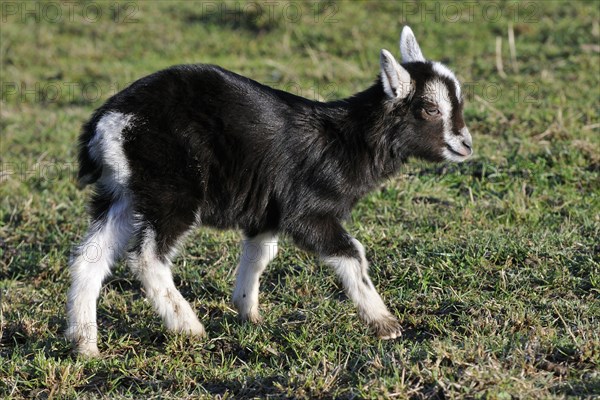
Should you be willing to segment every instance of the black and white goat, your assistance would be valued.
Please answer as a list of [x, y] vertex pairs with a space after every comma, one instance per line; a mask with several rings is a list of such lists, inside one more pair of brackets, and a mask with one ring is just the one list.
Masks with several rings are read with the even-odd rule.
[[194, 311], [173, 284], [170, 261], [183, 237], [196, 226], [203, 225], [224, 229], [239, 229], [243, 232], [242, 251], [232, 300], [243, 320], [259, 321], [258, 300], [260, 275], [277, 253], [277, 234], [287, 235], [300, 247], [315, 253], [335, 271], [361, 317], [381, 339], [396, 338], [402, 332], [398, 320], [390, 313], [370, 280], [364, 247], [345, 230], [342, 223], [358, 200], [397, 170], [410, 156], [435, 161], [463, 161], [471, 155], [471, 137], [463, 121], [461, 88], [453, 73], [441, 63], [426, 61], [410, 28], [405, 27], [400, 38], [402, 65], [385, 49], [380, 54], [381, 75], [370, 88], [345, 100], [321, 103], [273, 89], [213, 65], [176, 66], [140, 79], [108, 101], [95, 112], [80, 136], [80, 183], [96, 185], [90, 206], [91, 220], [89, 232], [71, 260], [72, 285], [68, 295], [68, 336], [81, 354], [97, 355], [96, 303], [102, 284], [116, 262], [124, 255], [169, 330], [202, 336], [206, 334]]

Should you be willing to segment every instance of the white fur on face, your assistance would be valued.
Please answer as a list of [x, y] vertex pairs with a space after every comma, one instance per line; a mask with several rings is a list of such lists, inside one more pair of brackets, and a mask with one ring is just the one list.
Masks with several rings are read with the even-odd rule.
[[242, 240], [242, 249], [240, 261], [237, 271], [237, 276], [233, 296], [233, 302], [236, 307], [241, 318], [245, 320], [249, 320], [253, 322], [260, 322], [260, 315], [258, 310], [259, 304], [259, 279], [266, 267], [276, 256], [278, 249], [278, 241], [277, 236], [270, 233], [264, 233], [252, 238]]
[[433, 70], [439, 75], [447, 78], [453, 81], [455, 86], [456, 94], [457, 99], [460, 101], [461, 97], [461, 88], [459, 82], [452, 71], [444, 65], [438, 62], [433, 62]]
[[131, 254], [129, 260], [129, 266], [143, 284], [147, 297], [152, 303], [156, 311], [161, 317], [169, 330], [199, 336], [205, 336], [205, 331], [192, 308], [177, 289], [174, 284], [171, 271], [171, 264], [167, 261], [163, 261], [157, 256], [155, 235], [153, 231], [148, 231], [145, 236], [139, 254]]
[[450, 147], [453, 151], [447, 148], [442, 150], [445, 159], [449, 161], [458, 162], [464, 161], [470, 154], [460, 155], [455, 152], [463, 154], [467, 150], [463, 144], [464, 142], [470, 145], [471, 141], [470, 133], [466, 127], [462, 128], [459, 135], [455, 135], [453, 132], [452, 119], [453, 109], [448, 89], [445, 83], [437, 78], [426, 83], [425, 88], [425, 98], [427, 101], [437, 105], [440, 111], [443, 124], [443, 135], [445, 144]]
[[103, 170], [103, 176], [109, 176], [109, 184], [125, 186], [130, 175], [129, 165], [123, 149], [123, 139], [122, 134], [123, 130], [131, 125], [133, 120], [133, 115], [128, 115], [117, 112], [109, 112], [103, 116], [97, 124], [95, 134], [88, 144], [89, 148], [90, 154], [94, 160], [102, 164]]
[[441, 80], [435, 79], [434, 80], [428, 81], [425, 86], [424, 96], [427, 101], [433, 104], [436, 104], [440, 112], [443, 123], [444, 134], [444, 139], [447, 144], [452, 145], [454, 140], [452, 132], [452, 121], [451, 121], [453, 110], [452, 104], [450, 100], [450, 95], [446, 86]]
[[96, 302], [100, 292], [103, 280], [110, 274], [110, 270], [126, 249], [133, 228], [131, 218], [130, 201], [126, 196], [122, 196], [110, 207], [106, 219], [101, 223], [96, 223], [91, 226], [87, 236], [73, 258], [70, 268], [72, 284], [68, 294], [67, 312], [68, 316], [68, 325], [66, 336], [73, 341], [79, 353], [87, 355], [98, 355], [97, 340], [96, 309]]

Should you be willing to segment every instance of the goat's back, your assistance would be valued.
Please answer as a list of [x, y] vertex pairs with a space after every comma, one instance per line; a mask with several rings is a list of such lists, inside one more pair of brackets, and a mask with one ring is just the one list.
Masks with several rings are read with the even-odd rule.
[[[215, 66], [192, 65], [173, 67], [142, 78], [111, 98], [98, 110], [84, 127], [80, 140], [80, 182], [89, 183], [100, 180], [99, 185], [114, 186], [117, 180], [134, 196], [135, 211], [149, 218], [163, 219], [183, 207], [193, 210], [202, 223], [220, 228], [242, 228], [250, 231], [276, 227], [279, 221], [280, 214], [286, 209], [302, 209], [302, 202], [310, 203], [310, 187], [322, 180], [322, 170], [334, 172], [335, 168], [325, 168], [322, 155], [327, 146], [316, 110], [321, 104], [267, 86]], [[105, 132], [119, 126], [119, 132]], [[331, 182], [319, 182], [325, 186], [331, 187]]]

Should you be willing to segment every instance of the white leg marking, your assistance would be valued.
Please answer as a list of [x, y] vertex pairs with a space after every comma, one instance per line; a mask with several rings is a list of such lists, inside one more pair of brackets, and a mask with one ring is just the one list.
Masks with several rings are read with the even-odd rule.
[[364, 247], [356, 239], [352, 239], [354, 245], [358, 251], [360, 256], [360, 260], [355, 258], [347, 257], [327, 257], [322, 260], [333, 268], [341, 281], [341, 282], [347, 294], [358, 308], [360, 318], [374, 328], [379, 336], [384, 339], [391, 339], [401, 336], [400, 327], [395, 317], [389, 312], [382, 299], [375, 288], [368, 274], [368, 263], [366, 259]]
[[258, 298], [259, 292], [259, 279], [269, 262], [275, 258], [278, 249], [277, 236], [270, 233], [265, 233], [252, 238], [242, 240], [242, 249], [240, 261], [237, 271], [237, 275], [233, 297], [233, 302], [239, 313], [241, 319], [250, 321], [255, 323], [260, 322], [261, 318], [258, 310], [259, 306]]
[[173, 281], [170, 262], [161, 260], [157, 255], [156, 249], [155, 234], [151, 232], [145, 236], [139, 254], [131, 254], [129, 260], [129, 266], [143, 284], [147, 296], [152, 303], [156, 311], [160, 315], [168, 329], [174, 332], [179, 332], [197, 336], [205, 336], [205, 330], [190, 305], [176, 288]]
[[129, 198], [123, 197], [111, 205], [106, 219], [91, 226], [86, 238], [76, 252], [71, 262], [70, 268], [72, 284], [68, 294], [67, 312], [68, 316], [68, 326], [66, 335], [75, 345], [76, 351], [82, 354], [92, 356], [99, 354], [97, 346], [96, 304], [103, 281], [110, 273], [110, 269], [126, 249], [132, 230], [132, 225]]

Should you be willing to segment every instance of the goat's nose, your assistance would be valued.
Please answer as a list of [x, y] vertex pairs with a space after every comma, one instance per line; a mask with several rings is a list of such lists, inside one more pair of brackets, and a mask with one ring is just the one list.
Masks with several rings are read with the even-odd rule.
[[461, 133], [463, 138], [462, 143], [468, 150], [472, 152], [472, 139], [471, 135], [469, 131], [465, 126], [461, 131]]

